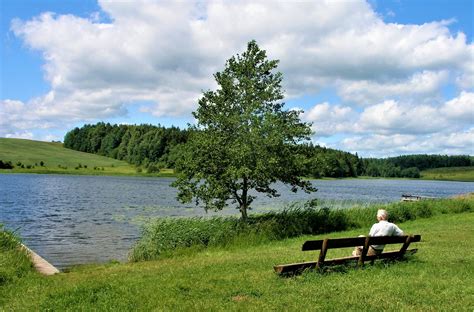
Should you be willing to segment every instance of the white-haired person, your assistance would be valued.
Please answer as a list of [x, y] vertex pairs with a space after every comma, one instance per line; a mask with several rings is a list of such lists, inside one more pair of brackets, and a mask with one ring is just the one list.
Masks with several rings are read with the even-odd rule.
[[[388, 222], [388, 212], [382, 208], [377, 211], [377, 217], [378, 223], [376, 223], [370, 228], [369, 236], [373, 237], [382, 236], [400, 236], [404, 235], [403, 231], [396, 225], [394, 223]], [[368, 250], [367, 255], [376, 255], [381, 254], [385, 246], [386, 245], [371, 245]], [[362, 252], [363, 248], [362, 246], [357, 246], [354, 250], [352, 254], [354, 256], [360, 256]]]

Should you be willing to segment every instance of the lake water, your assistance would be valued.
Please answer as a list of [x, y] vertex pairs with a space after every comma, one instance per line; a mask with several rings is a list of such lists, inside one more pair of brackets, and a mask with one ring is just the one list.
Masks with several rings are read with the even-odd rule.
[[[140, 225], [151, 217], [162, 216], [196, 216], [234, 214], [239, 212], [231, 207], [221, 212], [206, 214], [202, 208], [191, 204], [183, 205], [175, 200], [176, 190], [170, 186], [173, 178], [157, 178], [19, 174], [0, 174], [0, 223], [19, 234], [27, 245], [60, 269], [76, 264], [108, 261], [113, 259], [126, 261], [127, 253], [139, 235]], [[289, 188], [283, 185], [276, 185], [282, 196], [273, 200], [264, 196], [257, 198], [253, 205], [255, 211], [267, 211], [271, 209], [280, 209], [289, 203], [316, 198], [321, 199], [324, 205], [330, 206], [334, 204], [349, 206], [356, 202], [367, 203], [398, 201], [404, 193], [436, 197], [447, 197], [458, 194], [474, 192], [474, 183], [468, 182], [420, 181], [412, 180], [382, 180], [349, 179], [345, 180], [316, 180], [312, 182], [318, 189], [317, 193], [307, 194], [303, 192], [292, 193]]]

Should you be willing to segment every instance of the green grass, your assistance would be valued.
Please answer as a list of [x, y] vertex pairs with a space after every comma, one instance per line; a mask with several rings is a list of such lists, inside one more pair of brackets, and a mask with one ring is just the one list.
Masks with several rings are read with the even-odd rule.
[[[313, 271], [293, 278], [282, 278], [273, 273], [272, 265], [315, 259], [316, 252], [301, 252], [301, 243], [308, 239], [353, 236], [366, 233], [368, 228], [332, 233], [328, 235], [305, 236], [250, 246], [244, 243], [216, 248], [210, 248], [198, 253], [191, 253], [155, 261], [122, 264], [90, 265], [73, 268], [70, 272], [48, 277], [43, 277], [32, 271], [21, 277], [0, 286], [0, 310], [87, 311], [91, 310], [126, 311], [130, 310], [147, 311], [153, 310], [164, 311], [269, 311], [345, 311], [473, 311], [474, 305], [474, 213], [467, 212], [455, 214], [441, 214], [429, 218], [413, 220], [398, 224], [407, 233], [422, 234], [422, 242], [416, 244], [420, 251], [408, 261], [370, 265], [361, 270], [346, 268], [330, 273], [322, 274]], [[351, 249], [337, 249], [329, 252], [328, 257], [350, 255]]]
[[439, 168], [421, 171], [421, 178], [428, 180], [438, 180], [457, 181], [470, 182], [474, 182], [474, 167], [449, 167], [445, 168]]
[[[136, 167], [126, 162], [98, 155], [71, 150], [63, 147], [62, 143], [56, 143], [18, 139], [14, 139], [0, 138], [0, 160], [7, 161], [11, 161], [15, 168], [7, 170], [0, 170], [0, 173], [37, 173], [97, 175], [126, 175], [149, 176], [173, 176], [173, 170], [169, 169], [164, 169], [158, 174], [137, 173]], [[25, 168], [15, 165], [20, 161]], [[44, 166], [40, 166], [40, 161], [44, 161]], [[27, 166], [32, 166], [28, 170]]]
[[153, 260], [184, 252], [188, 249], [201, 250], [208, 247], [233, 245], [237, 242], [245, 241], [247, 245], [277, 240], [309, 234], [313, 235], [356, 228], [369, 228], [373, 223], [378, 208], [386, 208], [390, 213], [390, 220], [397, 223], [422, 218], [427, 218], [441, 214], [468, 212], [474, 212], [474, 196], [469, 195], [454, 201], [449, 199], [426, 200], [415, 202], [397, 202], [383, 205], [371, 206], [358, 206], [343, 209], [335, 208], [317, 208], [312, 201], [305, 204], [301, 203], [296, 203], [283, 210], [251, 215], [247, 222], [243, 222], [236, 216], [206, 218], [202, 217], [186, 218], [156, 218], [151, 220], [144, 225], [141, 237], [134, 247], [129, 257], [131, 261]]

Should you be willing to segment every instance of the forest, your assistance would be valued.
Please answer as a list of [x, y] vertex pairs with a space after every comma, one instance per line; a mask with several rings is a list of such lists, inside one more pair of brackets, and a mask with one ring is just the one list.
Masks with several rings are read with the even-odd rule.
[[[183, 145], [187, 142], [189, 135], [189, 130], [176, 127], [165, 127], [146, 124], [140, 125], [112, 125], [108, 123], [100, 122], [94, 125], [87, 124], [79, 128], [77, 127], [67, 133], [64, 140], [64, 147], [71, 149], [84, 152], [97, 154], [126, 161], [150, 172], [157, 172], [163, 168], [174, 168], [176, 159], [180, 157]], [[356, 154], [310, 144], [299, 144], [294, 151], [299, 155], [302, 176], [317, 178], [330, 177], [335, 178], [365, 176], [380, 177], [400, 177], [419, 178], [421, 170], [443, 167], [451, 167], [470, 166], [474, 165], [474, 158], [468, 155], [449, 156], [445, 155], [409, 155], [379, 159], [375, 158], [361, 158]]]

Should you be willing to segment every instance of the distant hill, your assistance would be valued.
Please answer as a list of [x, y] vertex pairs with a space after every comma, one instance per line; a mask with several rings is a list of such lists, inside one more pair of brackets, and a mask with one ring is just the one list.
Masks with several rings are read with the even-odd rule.
[[468, 167], [461, 167], [439, 168], [425, 170], [421, 172], [421, 178], [428, 180], [438, 180], [457, 181], [474, 182], [474, 166]]
[[0, 172], [19, 172], [42, 173], [88, 174], [99, 175], [107, 174], [132, 175], [138, 174], [135, 166], [131, 165], [126, 162], [103, 156], [71, 150], [63, 147], [63, 143], [55, 143], [20, 139], [0, 138], [0, 159], [4, 162], [9, 161], [14, 165], [14, 169], [10, 170], [1, 170]]

